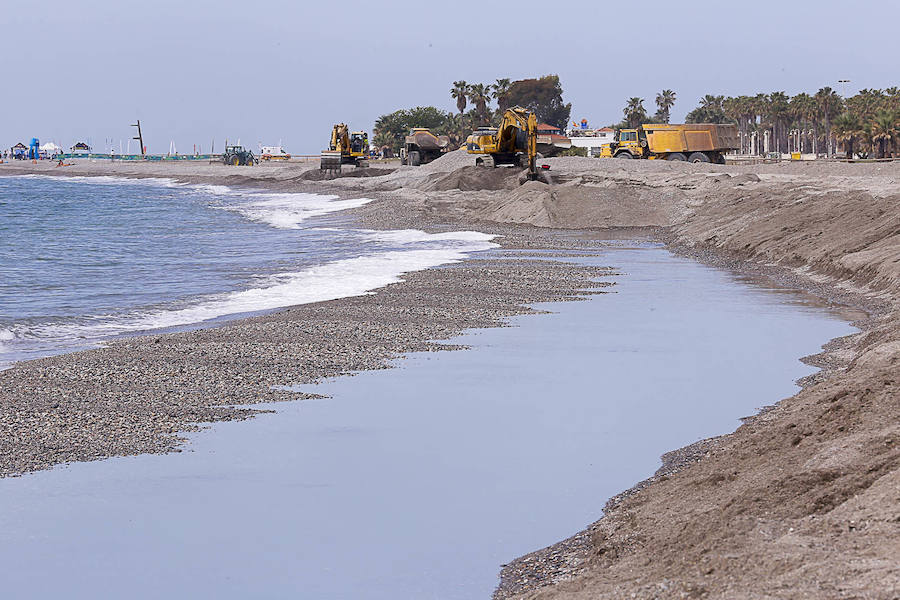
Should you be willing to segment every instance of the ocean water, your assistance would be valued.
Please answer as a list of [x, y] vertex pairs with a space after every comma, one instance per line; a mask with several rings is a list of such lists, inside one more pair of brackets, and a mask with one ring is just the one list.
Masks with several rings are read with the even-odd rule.
[[398, 280], [404, 273], [459, 260], [471, 253], [494, 247], [490, 235], [467, 231], [431, 234], [416, 230], [376, 231], [361, 230], [337, 211], [364, 205], [369, 199], [348, 199], [305, 193], [273, 193], [207, 185], [185, 185], [162, 179], [20, 177], [0, 177], [0, 369], [14, 361], [95, 346], [112, 337], [204, 323], [220, 318], [276, 309], [281, 307], [361, 294]]

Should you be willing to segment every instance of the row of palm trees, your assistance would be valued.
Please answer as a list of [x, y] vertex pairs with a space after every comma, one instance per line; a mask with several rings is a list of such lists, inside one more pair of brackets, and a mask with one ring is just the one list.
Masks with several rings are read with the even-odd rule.
[[499, 112], [504, 112], [508, 106], [508, 98], [511, 82], [509, 78], [498, 79], [492, 84], [475, 83], [471, 84], [463, 80], [455, 81], [450, 91], [451, 97], [455, 100], [461, 119], [465, 122], [465, 110], [470, 102], [474, 108], [474, 114], [470, 120], [477, 121], [469, 124], [474, 128], [479, 125], [484, 125], [489, 123], [492, 116], [490, 105], [492, 99], [497, 101]]
[[[771, 152], [806, 152], [832, 156], [840, 150], [848, 157], [859, 156], [892, 157], [900, 148], [900, 88], [864, 89], [852, 97], [843, 98], [830, 87], [825, 86], [813, 94], [800, 93], [791, 97], [782, 91], [756, 95], [730, 97], [708, 94], [701, 98], [698, 106], [687, 115], [686, 122], [736, 123], [738, 127], [742, 153], [762, 155]], [[623, 112], [625, 118], [621, 126], [635, 127], [646, 122], [668, 122], [669, 112], [675, 101], [675, 92], [665, 90], [656, 96], [657, 115], [648, 116], [643, 106], [644, 99], [636, 97], [628, 99]]]

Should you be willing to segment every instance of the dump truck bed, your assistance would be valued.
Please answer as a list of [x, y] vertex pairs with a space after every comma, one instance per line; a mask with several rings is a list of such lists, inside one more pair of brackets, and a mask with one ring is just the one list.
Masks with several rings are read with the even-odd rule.
[[411, 135], [405, 137], [405, 143], [416, 145], [423, 150], [443, 150], [449, 147], [450, 143], [449, 137], [445, 136], [437, 136], [429, 131], [425, 130], [414, 130]]
[[738, 134], [736, 126], [732, 124], [682, 124], [678, 125], [664, 124], [646, 124], [642, 126], [646, 135], [649, 150], [657, 154], [719, 151], [720, 152], [739, 148]]

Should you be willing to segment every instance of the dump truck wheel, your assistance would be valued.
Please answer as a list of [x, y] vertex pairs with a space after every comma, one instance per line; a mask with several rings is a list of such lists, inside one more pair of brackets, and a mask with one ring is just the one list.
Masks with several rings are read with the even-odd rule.
[[700, 152], [694, 152], [689, 156], [688, 161], [692, 163], [707, 163], [711, 162], [709, 156], [704, 153]]
[[668, 155], [667, 160], [672, 161], [685, 161], [686, 159], [685, 155], [682, 153], [673, 153]]
[[633, 159], [633, 156], [628, 152], [621, 152], [617, 154], [616, 153], [615, 158], [622, 159]]
[[421, 163], [420, 153], [417, 151], [410, 151], [408, 161], [411, 166], [419, 166]]

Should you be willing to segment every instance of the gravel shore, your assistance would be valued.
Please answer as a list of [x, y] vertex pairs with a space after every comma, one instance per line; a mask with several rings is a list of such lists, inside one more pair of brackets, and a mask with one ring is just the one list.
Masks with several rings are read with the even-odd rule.
[[[534, 312], [525, 305], [536, 302], [571, 300], [611, 284], [608, 270], [583, 267], [563, 262], [512, 257], [497, 251], [453, 265], [407, 274], [403, 282], [382, 288], [373, 294], [301, 306], [196, 331], [146, 335], [114, 341], [101, 348], [19, 363], [0, 373], [0, 476], [16, 475], [64, 463], [124, 455], [178, 451], [183, 432], [196, 430], [204, 423], [247, 418], [256, 412], [247, 406], [262, 402], [303, 399], [304, 395], [276, 389], [363, 370], [388, 368], [389, 361], [407, 352], [454, 349], [436, 342], [457, 336], [464, 329], [504, 326], [503, 317]], [[587, 248], [597, 244], [552, 235], [516, 234], [508, 230], [503, 239], [508, 247], [528, 246], [556, 250]]]

